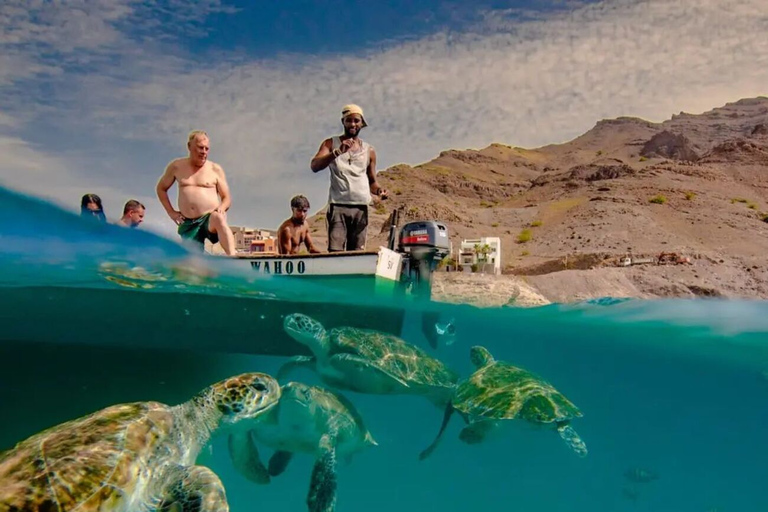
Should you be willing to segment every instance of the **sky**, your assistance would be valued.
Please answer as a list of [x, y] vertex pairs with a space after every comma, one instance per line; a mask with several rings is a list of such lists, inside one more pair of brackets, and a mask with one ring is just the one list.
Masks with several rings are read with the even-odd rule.
[[175, 227], [155, 198], [155, 184], [170, 159], [186, 156], [186, 133], [197, 128], [210, 133], [210, 159], [223, 166], [234, 198], [228, 223], [273, 229], [290, 214], [289, 197], [299, 193], [307, 195], [315, 212], [325, 205], [328, 191], [328, 171], [312, 174], [308, 164], [323, 139], [341, 133], [340, 107], [355, 102], [364, 108], [368, 125], [360, 135], [377, 149], [380, 171], [399, 163], [420, 164], [448, 149], [479, 149], [494, 142], [525, 147], [565, 142], [590, 129], [598, 120], [627, 115], [660, 122], [679, 112], [700, 113], [742, 98], [768, 95], [768, 2], [761, 0], [524, 1], [482, 0], [306, 1], [148, 0], [2, 0], [0, 14], [0, 185], [51, 200], [75, 211], [84, 192], [100, 194], [110, 219], [118, 219], [126, 199], [138, 199], [148, 207], [144, 228], [174, 239]]

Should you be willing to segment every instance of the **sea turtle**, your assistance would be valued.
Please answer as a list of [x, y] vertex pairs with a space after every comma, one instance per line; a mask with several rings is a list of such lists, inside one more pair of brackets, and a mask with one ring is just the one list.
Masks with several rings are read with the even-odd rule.
[[106, 280], [125, 287], [136, 288], [154, 288], [157, 282], [167, 281], [169, 279], [161, 273], [156, 271], [151, 271], [139, 266], [130, 266], [126, 263], [120, 262], [102, 262], [99, 266], [99, 274], [103, 276]]
[[324, 382], [336, 388], [371, 394], [408, 394], [423, 395], [441, 408], [450, 400], [459, 377], [457, 373], [419, 348], [391, 334], [354, 327], [339, 327], [326, 330], [320, 322], [304, 314], [296, 313], [285, 316], [284, 328], [290, 336], [310, 349], [315, 356], [297, 356], [281, 367], [277, 374], [279, 380], [295, 367], [306, 367], [316, 371]]
[[553, 424], [561, 437], [579, 456], [587, 456], [586, 445], [570, 425], [570, 419], [583, 416], [578, 408], [550, 384], [539, 377], [525, 370], [494, 359], [488, 350], [480, 346], [470, 348], [470, 359], [477, 369], [469, 378], [458, 385], [451, 403], [447, 405], [440, 431], [431, 445], [420, 454], [420, 459], [426, 459], [436, 447], [447, 425], [454, 410], [458, 411], [469, 425], [460, 432], [460, 439], [469, 444], [480, 443], [489, 431], [498, 426], [501, 420], [522, 419], [535, 424]]
[[207, 387], [187, 402], [174, 406], [151, 401], [114, 405], [80, 418], [52, 427], [25, 440], [0, 455], [0, 511], [114, 512], [119, 511], [139, 511], [173, 507], [185, 512], [227, 512], [229, 508], [224, 487], [216, 474], [205, 466], [195, 465], [196, 457], [217, 430], [232, 431], [252, 428], [263, 414], [278, 403], [281, 391], [276, 379], [263, 373], [249, 373], [232, 377]]
[[[336, 497], [336, 461], [339, 457], [347, 463], [356, 452], [370, 446], [377, 445], [353, 404], [346, 398], [321, 387], [309, 386], [295, 381], [283, 385], [280, 403], [262, 418], [260, 424], [249, 432], [239, 432], [231, 434], [229, 440], [230, 455], [235, 467], [243, 476], [256, 483], [265, 484], [285, 470], [294, 453], [308, 453], [316, 457], [307, 497], [307, 504], [310, 512], [331, 512], [335, 509]], [[266, 467], [262, 464], [255, 442], [260, 442], [275, 450]]]
[[119, 261], [104, 261], [99, 266], [98, 273], [109, 281], [125, 287], [138, 288], [154, 288], [160, 286], [179, 288], [194, 287], [217, 288], [222, 287], [215, 279], [216, 275], [213, 269], [194, 257], [190, 257], [183, 260], [143, 267]]

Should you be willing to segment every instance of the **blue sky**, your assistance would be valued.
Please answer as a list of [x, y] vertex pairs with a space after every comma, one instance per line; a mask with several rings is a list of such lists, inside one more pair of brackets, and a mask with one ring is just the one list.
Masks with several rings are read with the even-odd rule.
[[169, 160], [185, 154], [185, 133], [202, 128], [211, 134], [211, 159], [223, 165], [234, 193], [229, 223], [273, 228], [289, 214], [288, 199], [295, 193], [306, 193], [317, 210], [327, 200], [328, 174], [313, 175], [307, 165], [322, 139], [339, 131], [340, 106], [354, 101], [364, 107], [370, 126], [361, 135], [378, 149], [381, 169], [400, 162], [419, 164], [450, 148], [480, 148], [494, 142], [530, 147], [566, 141], [590, 129], [598, 119], [630, 114], [658, 122], [680, 111], [699, 113], [730, 101], [768, 93], [768, 2], [749, 0], [548, 1], [544, 2], [404, 0], [390, 2], [334, 1], [231, 2], [216, 0], [189, 3], [178, 0], [76, 0], [51, 3], [38, 0], [6, 0], [0, 4], [0, 175], [2, 185], [46, 197], [73, 210], [84, 192], [101, 194], [109, 216], [116, 219], [126, 198], [138, 198], [148, 206], [146, 228], [174, 237], [174, 227], [153, 195], [155, 182]]

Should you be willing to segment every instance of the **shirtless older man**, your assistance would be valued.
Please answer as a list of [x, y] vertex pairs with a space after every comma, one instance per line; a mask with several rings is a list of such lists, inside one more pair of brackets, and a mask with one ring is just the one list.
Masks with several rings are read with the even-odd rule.
[[[209, 140], [207, 133], [198, 130], [190, 132], [187, 145], [189, 152], [188, 157], [176, 159], [169, 163], [157, 184], [156, 191], [159, 200], [169, 216], [178, 226], [178, 234], [184, 239], [192, 240], [203, 246], [206, 238], [215, 244], [220, 241], [223, 249], [227, 255], [235, 255], [235, 245], [234, 236], [226, 221], [226, 213], [231, 204], [231, 196], [224, 172], [221, 166], [208, 160]], [[173, 208], [167, 193], [174, 182], [178, 182], [178, 211]]]

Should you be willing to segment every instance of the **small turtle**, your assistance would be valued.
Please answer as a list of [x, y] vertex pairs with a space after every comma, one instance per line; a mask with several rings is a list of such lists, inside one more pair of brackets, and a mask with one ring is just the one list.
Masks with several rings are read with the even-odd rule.
[[315, 356], [297, 356], [281, 367], [278, 373], [279, 380], [295, 367], [306, 367], [317, 372], [323, 381], [332, 387], [370, 394], [408, 394], [423, 395], [441, 408], [449, 402], [459, 376], [440, 361], [432, 357], [419, 348], [391, 334], [352, 327], [340, 327], [326, 330], [320, 322], [306, 315], [297, 313], [286, 316], [283, 327], [289, 335], [310, 349]]
[[[336, 458], [349, 462], [355, 453], [369, 446], [377, 445], [353, 404], [343, 396], [320, 387], [309, 386], [298, 382], [291, 382], [283, 386], [279, 404], [269, 412], [257, 426], [249, 432], [231, 433], [229, 440], [230, 456], [236, 469], [246, 478], [258, 484], [265, 484], [285, 470], [294, 453], [308, 453], [316, 457], [307, 497], [307, 504], [310, 512], [331, 512], [335, 510], [337, 482], [336, 473]], [[266, 467], [262, 464], [255, 442], [260, 442], [275, 450]]]
[[52, 427], [25, 440], [0, 455], [0, 511], [24, 511], [93, 512], [138, 511], [174, 507], [186, 512], [227, 512], [229, 508], [224, 488], [218, 476], [206, 466], [194, 465], [197, 456], [218, 429], [226, 430], [251, 429], [258, 421], [260, 416], [278, 403], [281, 391], [276, 379], [263, 373], [248, 373], [226, 379], [203, 390], [187, 402], [173, 407], [153, 401], [114, 405], [80, 418]]
[[458, 411], [469, 425], [460, 432], [460, 439], [469, 444], [479, 443], [485, 438], [486, 434], [497, 427], [501, 420], [522, 419], [535, 424], [553, 424], [563, 440], [580, 456], [587, 456], [587, 447], [569, 423], [572, 418], [581, 417], [582, 413], [577, 407], [551, 385], [539, 377], [527, 371], [504, 362], [496, 361], [485, 347], [475, 346], [470, 349], [470, 359], [477, 369], [469, 378], [458, 385], [452, 401], [448, 404], [439, 433], [431, 445], [419, 455], [422, 460], [428, 457], [436, 447], [447, 425], [454, 410]]
[[124, 287], [148, 289], [157, 287], [156, 282], [167, 281], [167, 278], [158, 272], [153, 272], [139, 266], [129, 267], [126, 263], [118, 262], [104, 262], [99, 265], [99, 274], [109, 281]]
[[99, 265], [98, 273], [107, 280], [121, 286], [135, 288], [154, 288], [160, 286], [179, 288], [193, 287], [218, 288], [222, 287], [215, 279], [215, 272], [198, 259], [191, 257], [183, 260], [168, 263], [156, 264], [150, 267], [134, 266], [126, 262], [105, 261]]
[[624, 472], [624, 477], [628, 480], [635, 483], [648, 483], [659, 479], [659, 474], [655, 471], [650, 469], [640, 468], [630, 468]]

